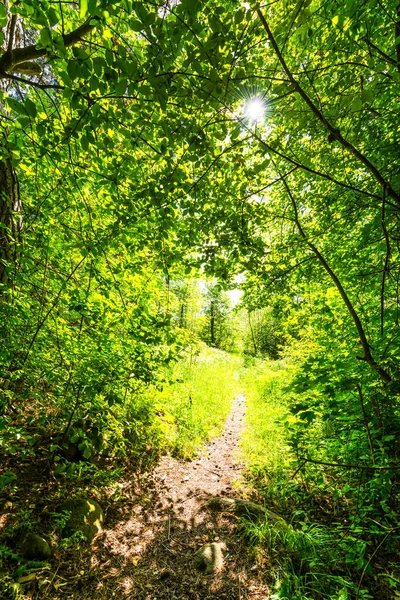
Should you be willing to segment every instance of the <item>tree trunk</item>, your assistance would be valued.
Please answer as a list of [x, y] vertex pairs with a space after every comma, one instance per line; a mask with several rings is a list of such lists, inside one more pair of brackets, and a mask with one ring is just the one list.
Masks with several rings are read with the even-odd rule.
[[215, 342], [215, 304], [213, 300], [211, 300], [210, 307], [210, 342], [213, 347], [216, 345]]
[[0, 284], [5, 285], [10, 283], [12, 273], [14, 273], [18, 257], [18, 249], [20, 234], [22, 227], [21, 202], [19, 190], [18, 180], [14, 169], [10, 157], [3, 158], [7, 153], [6, 146], [7, 141], [4, 136], [2, 142], [3, 157], [0, 161]]

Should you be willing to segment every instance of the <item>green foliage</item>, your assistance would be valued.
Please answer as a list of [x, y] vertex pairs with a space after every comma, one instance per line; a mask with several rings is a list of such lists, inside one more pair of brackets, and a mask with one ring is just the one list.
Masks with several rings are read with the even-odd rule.
[[[378, 550], [389, 554], [399, 545], [397, 518], [397, 481], [396, 470], [379, 470], [381, 466], [386, 466], [392, 451], [389, 439], [387, 446], [377, 446], [377, 437], [371, 428], [372, 442], [375, 446], [374, 464], [359, 401], [350, 406], [345, 404], [346, 395], [341, 398], [343, 409], [332, 423], [328, 396], [309, 385], [302, 392], [298, 387], [298, 379], [304, 376], [304, 362], [291, 358], [278, 362], [263, 363], [255, 361], [242, 370], [242, 378], [249, 401], [247, 423], [241, 447], [248, 467], [247, 478], [268, 505], [291, 521], [295, 530], [293, 535], [302, 537], [304, 531], [321, 535], [321, 548], [315, 547], [315, 558], [301, 551], [298, 558], [291, 539], [289, 546], [275, 538], [281, 534], [269, 528], [246, 524], [245, 529], [253, 544], [268, 548], [275, 563], [275, 578], [281, 582], [283, 597], [313, 597], [313, 593], [335, 598], [343, 586], [352, 597], [360, 584], [360, 597], [372, 597], [370, 587], [375, 590], [375, 556], [380, 557]], [[396, 567], [389, 565], [390, 577], [396, 577]], [[362, 469], [365, 465], [379, 467], [374, 470]], [[309, 352], [314, 356], [315, 348], [309, 348]], [[304, 356], [304, 347], [298, 354]], [[316, 462], [306, 462], [307, 457]]]
[[340, 563], [341, 557], [346, 548], [351, 547], [349, 540], [338, 540], [334, 533], [327, 528], [311, 525], [302, 524], [301, 529], [295, 529], [290, 526], [284, 531], [275, 528], [268, 522], [258, 524], [244, 521], [243, 526], [243, 535], [248, 544], [253, 548], [253, 552], [267, 552], [271, 564], [275, 593], [270, 597], [276, 600], [300, 599], [304, 600], [316, 598], [332, 598], [339, 600], [350, 598], [355, 594], [360, 598], [374, 598], [364, 589], [358, 589], [351, 579], [349, 570], [346, 574], [346, 567]]
[[[0, 403], [0, 445], [3, 453], [30, 460], [49, 450], [59, 476], [74, 477], [78, 467], [65, 456], [75, 446], [76, 458], [95, 462], [97, 455], [132, 455], [145, 462], [167, 446], [188, 455], [213, 428], [200, 401], [193, 415], [178, 402], [170, 418], [162, 399], [178, 397], [173, 364], [199, 331], [212, 346], [275, 358], [290, 356], [281, 373], [274, 369], [258, 384], [246, 379], [251, 403], [250, 421], [255, 432], [246, 438], [256, 477], [265, 494], [292, 497], [336, 503], [373, 537], [369, 519], [391, 530], [396, 527], [397, 470], [378, 470], [398, 463], [398, 451], [394, 443], [399, 433], [399, 233], [400, 181], [398, 165], [399, 57], [397, 3], [339, 1], [332, 3], [281, 1], [262, 7], [255, 3], [182, 1], [169, 3], [93, 0], [57, 4], [28, 0], [0, 6], [1, 45], [0, 72], [3, 118], [0, 134]], [[221, 290], [231, 288], [239, 273], [250, 318], [249, 325], [236, 328]], [[216, 277], [221, 284], [210, 290], [208, 311], [200, 318], [189, 276]], [[255, 96], [266, 103], [264, 120], [252, 122], [243, 105]], [[272, 488], [262, 484], [267, 465], [261, 451], [265, 444], [273, 456]], [[294, 470], [302, 464], [303, 487], [287, 478], [288, 460]], [[337, 470], [320, 462], [376, 468]], [[272, 392], [278, 400], [274, 408], [264, 399]], [[233, 340], [241, 329], [245, 337], [242, 345]], [[262, 403], [256, 407], [257, 385], [261, 386]], [[287, 459], [278, 455], [281, 442], [287, 453]], [[279, 421], [277, 439], [268, 440]], [[181, 367], [188, 382], [194, 374]], [[224, 407], [214, 422], [223, 423]], [[215, 368], [220, 382], [222, 365]], [[26, 39], [30, 51], [21, 52]]]
[[204, 442], [221, 433], [233, 399], [238, 393], [238, 369], [240, 362], [240, 358], [215, 349], [208, 348], [201, 343], [190, 347], [184, 360], [177, 363], [171, 374], [171, 380], [175, 382], [169, 384], [153, 398], [157, 424], [164, 437], [164, 442], [176, 455], [186, 458], [192, 458]]

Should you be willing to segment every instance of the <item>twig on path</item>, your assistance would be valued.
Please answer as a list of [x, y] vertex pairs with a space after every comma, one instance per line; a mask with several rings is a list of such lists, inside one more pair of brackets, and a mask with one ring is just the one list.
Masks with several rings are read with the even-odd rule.
[[177, 556], [178, 553], [174, 550], [170, 548], [163, 543], [162, 542], [162, 547], [164, 547], [166, 551], [170, 553], [174, 556]]
[[328, 462], [309, 459], [310, 458], [301, 457], [300, 459], [302, 462], [298, 469], [295, 472], [292, 478], [302, 469], [307, 462], [314, 464], [326, 466], [335, 468], [354, 469], [358, 469], [375, 471], [396, 470], [400, 470], [400, 463], [393, 465], [389, 466], [361, 465], [350, 464], [336, 463], [330, 463]]
[[193, 494], [189, 496], [180, 502], [182, 504], [192, 499], [202, 495], [203, 493], [204, 495], [204, 491], [200, 491], [200, 492]]

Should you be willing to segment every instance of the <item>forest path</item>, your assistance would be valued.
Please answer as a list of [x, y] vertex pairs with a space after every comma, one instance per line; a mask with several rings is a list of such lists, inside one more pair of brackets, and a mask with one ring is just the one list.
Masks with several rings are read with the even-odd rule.
[[[241, 472], [242, 466], [238, 460], [238, 445], [244, 425], [246, 403], [243, 395], [239, 395], [233, 402], [232, 409], [221, 435], [211, 441], [193, 462], [183, 462], [168, 456], [162, 458], [152, 475], [140, 484], [141, 498], [137, 497], [138, 490], [127, 483], [125, 491], [127, 501], [125, 507], [126, 517], [121, 519], [121, 509], [108, 515], [109, 527], [99, 538], [92, 559], [92, 565], [98, 572], [96, 591], [91, 590], [92, 596], [100, 600], [118, 597], [141, 600], [205, 600], [218, 598], [222, 600], [259, 600], [268, 598], [268, 588], [261, 581], [261, 575], [250, 562], [241, 546], [239, 537], [235, 533], [237, 518], [232, 515], [213, 514], [204, 507], [210, 497], [221, 495], [235, 495], [232, 489]], [[228, 550], [223, 570], [219, 574], [203, 575], [194, 568], [194, 552], [205, 544], [219, 540], [225, 542]]]

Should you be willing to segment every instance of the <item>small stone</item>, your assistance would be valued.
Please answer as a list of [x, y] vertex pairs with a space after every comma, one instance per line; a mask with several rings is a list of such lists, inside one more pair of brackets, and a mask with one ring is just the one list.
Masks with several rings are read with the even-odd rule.
[[164, 580], [173, 576], [174, 573], [173, 572], [171, 569], [165, 569], [160, 573], [159, 578], [160, 580]]
[[203, 546], [195, 553], [194, 562], [196, 569], [208, 575], [221, 571], [224, 563], [224, 555], [226, 551], [226, 544], [223, 542], [213, 542]]
[[24, 538], [21, 549], [21, 554], [25, 559], [32, 560], [46, 560], [50, 557], [51, 553], [51, 549], [48, 543], [44, 538], [37, 534], [32, 533], [28, 533]]

